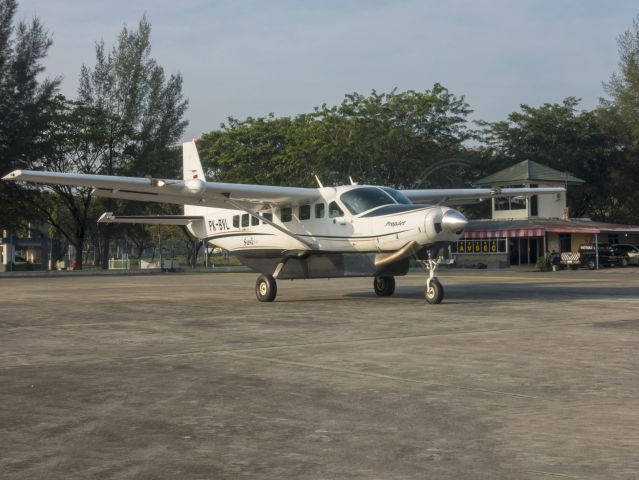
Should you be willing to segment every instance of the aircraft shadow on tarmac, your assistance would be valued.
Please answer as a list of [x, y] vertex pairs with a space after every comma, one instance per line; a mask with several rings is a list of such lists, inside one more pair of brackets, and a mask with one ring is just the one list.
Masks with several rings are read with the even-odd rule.
[[[586, 284], [577, 286], [554, 283], [526, 282], [509, 284], [499, 283], [465, 284], [447, 284], [443, 281], [445, 292], [444, 303], [475, 301], [532, 300], [545, 300], [555, 302], [565, 300], [606, 300], [635, 299], [639, 297], [639, 289], [635, 286], [622, 286], [611, 284]], [[391, 298], [407, 298], [424, 299], [424, 287], [416, 286], [399, 286]], [[376, 297], [375, 292], [351, 292], [344, 295], [346, 297]]]

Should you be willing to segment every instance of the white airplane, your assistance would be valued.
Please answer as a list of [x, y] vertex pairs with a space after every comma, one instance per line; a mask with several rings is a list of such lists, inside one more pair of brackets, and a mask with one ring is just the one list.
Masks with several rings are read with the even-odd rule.
[[109, 212], [102, 215], [98, 222], [184, 225], [193, 236], [232, 252], [244, 264], [261, 273], [256, 282], [256, 296], [259, 301], [272, 302], [277, 294], [276, 279], [292, 279], [354, 277], [374, 277], [374, 290], [378, 296], [391, 296], [395, 289], [395, 276], [407, 274], [411, 257], [424, 262], [429, 272], [425, 289], [425, 300], [434, 304], [442, 302], [444, 290], [437, 278], [437, 270], [440, 263], [439, 252], [461, 236], [467, 223], [465, 216], [449, 206], [472, 203], [493, 197], [517, 197], [564, 192], [564, 188], [535, 188], [398, 190], [386, 187], [354, 184], [335, 187], [323, 187], [318, 178], [319, 188], [305, 188], [206, 182], [194, 140], [183, 144], [183, 180], [96, 175], [20, 170], [9, 173], [3, 180], [93, 187], [95, 196], [119, 199], [179, 204], [184, 206], [184, 215], [154, 216], [115, 216]]

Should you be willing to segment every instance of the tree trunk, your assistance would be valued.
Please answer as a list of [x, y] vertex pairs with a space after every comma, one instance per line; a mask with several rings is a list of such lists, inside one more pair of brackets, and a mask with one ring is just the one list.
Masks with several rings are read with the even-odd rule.
[[142, 242], [142, 243], [136, 245], [137, 253], [137, 258], [139, 261], [142, 257], [146, 246], [145, 243]]
[[104, 230], [102, 249], [102, 269], [104, 270], [108, 269], [109, 256], [110, 250], [110, 232], [108, 226]]
[[[108, 269], [110, 246], [111, 229], [109, 225], [104, 225], [103, 233], [102, 268], [104, 270]], [[107, 199], [106, 211], [110, 212], [113, 211], [113, 199]], [[112, 168], [110, 167], [108, 171], [109, 174], [112, 174]]]
[[83, 270], [83, 255], [84, 237], [80, 237], [75, 239], [73, 243], [75, 250], [75, 270]]

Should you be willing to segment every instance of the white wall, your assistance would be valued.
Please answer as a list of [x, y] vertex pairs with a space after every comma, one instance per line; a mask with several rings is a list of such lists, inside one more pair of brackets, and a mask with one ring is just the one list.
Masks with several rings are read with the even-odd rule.
[[[558, 194], [544, 195], [538, 195], [538, 218], [563, 218], [564, 209], [566, 208], [566, 192]], [[547, 183], [545, 184], [539, 184], [539, 188], [546, 187], [561, 187], [565, 185], [554, 183]]]
[[[542, 195], [538, 195], [538, 214], [535, 218], [555, 218], [559, 219], [563, 218], [564, 209], [566, 208], [566, 192], [558, 194]], [[527, 205], [525, 209], [509, 210], [495, 210], [495, 198], [492, 201], [492, 219], [498, 220], [515, 219], [526, 219], [530, 217], [530, 199], [527, 200]], [[563, 187], [563, 184], [555, 183], [539, 183], [538, 188], [555, 187]]]

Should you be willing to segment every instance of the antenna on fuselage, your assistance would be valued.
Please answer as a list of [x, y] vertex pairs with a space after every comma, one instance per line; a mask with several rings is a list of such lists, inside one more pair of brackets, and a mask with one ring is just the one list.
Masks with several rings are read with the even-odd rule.
[[323, 188], [323, 186], [318, 176], [316, 175], [314, 175], [315, 178], [320, 188]]
[[358, 185], [358, 182], [355, 182], [352, 178], [352, 176], [349, 176], [349, 180], [352, 186], [353, 185]]

